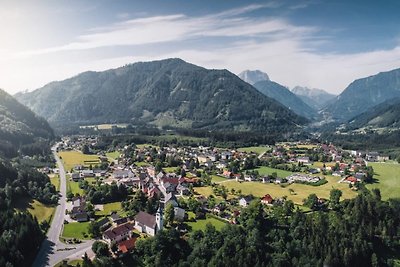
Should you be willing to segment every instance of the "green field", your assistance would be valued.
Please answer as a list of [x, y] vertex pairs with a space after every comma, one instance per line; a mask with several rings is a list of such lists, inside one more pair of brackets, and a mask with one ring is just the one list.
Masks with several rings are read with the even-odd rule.
[[116, 151], [112, 152], [106, 153], [106, 155], [109, 159], [110, 160], [114, 160], [118, 158], [121, 154], [119, 151]]
[[[88, 237], [88, 227], [90, 223], [91, 222], [80, 222], [82, 223], [77, 222], [73, 222], [73, 223], [64, 224], [64, 227], [62, 235], [63, 238], [69, 238], [86, 239], [90, 239], [89, 235]], [[85, 232], [87, 235], [87, 237], [83, 236]]]
[[292, 174], [294, 174], [293, 173], [289, 171], [272, 168], [263, 166], [261, 167], [259, 167], [252, 170], [254, 170], [258, 171], [261, 176], [268, 175], [270, 175], [275, 172], [275, 174], [276, 172], [278, 177], [284, 178]]
[[217, 175], [211, 175], [212, 180], [210, 180], [214, 183], [219, 183], [225, 181], [229, 180], [228, 179], [224, 177]]
[[[226, 224], [226, 223], [222, 221], [212, 217], [207, 214], [207, 215], [206, 219], [202, 220], [198, 220], [195, 222], [187, 222], [187, 224], [191, 227], [191, 231], [202, 230], [204, 231], [206, 229], [206, 225], [209, 223], [213, 225], [217, 230], [221, 230]], [[193, 217], [195, 215], [191, 212], [189, 212], [189, 218]]]
[[158, 149], [159, 147], [155, 145], [149, 144], [137, 144], [136, 147], [140, 149], [153, 147]]
[[[80, 267], [81, 266], [83, 262], [83, 260], [79, 259], [77, 260], [67, 261], [68, 266], [78, 266], [78, 263]], [[61, 262], [56, 264], [54, 267], [60, 267], [64, 266], [63, 264], [64, 262], [63, 261]]]
[[[324, 176], [328, 183], [318, 186], [313, 186], [295, 183], [284, 187], [283, 186], [270, 183], [264, 184], [260, 182], [237, 182], [234, 180], [230, 180], [222, 184], [230, 191], [233, 187], [236, 191], [241, 190], [243, 195], [251, 194], [258, 197], [262, 197], [266, 194], [270, 194], [274, 198], [286, 196], [295, 203], [300, 205], [303, 203], [303, 199], [307, 198], [309, 194], [315, 193], [319, 197], [325, 198], [329, 199], [330, 191], [332, 188], [340, 189], [343, 193], [342, 199], [354, 198], [358, 193], [351, 190], [348, 186], [348, 184], [337, 182], [341, 179], [333, 176]], [[203, 193], [213, 192], [210, 186], [209, 188], [200, 187], [194, 189], [199, 193], [208, 196], [208, 195]], [[294, 193], [290, 193], [289, 189], [293, 189]]]
[[177, 167], [164, 167], [163, 170], [167, 173], [174, 173], [176, 171]]
[[108, 203], [103, 205], [103, 210], [99, 211], [95, 211], [97, 212], [95, 214], [99, 216], [104, 216], [111, 215], [109, 214], [113, 211], [116, 211], [121, 215], [125, 214], [124, 213], [121, 206], [121, 202], [114, 202], [112, 203]]
[[53, 174], [55, 175], [51, 175], [49, 176], [51, 184], [53, 184], [56, 188], [57, 191], [59, 191], [60, 185], [60, 179], [58, 174]]
[[379, 181], [376, 183], [367, 185], [367, 189], [379, 188], [381, 192], [382, 199], [386, 200], [390, 198], [400, 198], [400, 164], [392, 163], [393, 164], [385, 163], [367, 163], [373, 167], [375, 173], [374, 178]]
[[53, 215], [55, 211], [55, 206], [51, 205], [46, 205], [36, 200], [34, 200], [27, 198], [19, 198], [17, 202], [15, 203], [14, 207], [18, 210], [25, 210], [37, 218], [39, 222], [47, 221], [50, 222]]
[[88, 167], [91, 165], [93, 166], [100, 163], [99, 157], [96, 155], [86, 155], [78, 151], [62, 151], [57, 154], [61, 157], [66, 171], [70, 171], [74, 166], [78, 165], [82, 165]]
[[265, 146], [258, 146], [254, 147], [246, 147], [238, 148], [238, 151], [242, 152], [246, 152], [248, 153], [253, 152], [259, 155], [269, 150], [269, 148]]
[[79, 182], [75, 182], [71, 180], [69, 175], [67, 175], [67, 179], [66, 184], [67, 192], [73, 192], [71, 193], [75, 195], [77, 194], [82, 195], [84, 194], [84, 190], [80, 188], [79, 187]]

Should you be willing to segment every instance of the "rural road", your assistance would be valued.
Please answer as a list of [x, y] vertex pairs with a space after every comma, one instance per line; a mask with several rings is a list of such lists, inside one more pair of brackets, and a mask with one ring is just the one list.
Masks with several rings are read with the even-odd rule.
[[52, 222], [45, 239], [42, 243], [40, 250], [33, 264], [33, 267], [53, 266], [64, 259], [79, 259], [86, 252], [91, 252], [91, 247], [94, 241], [89, 241], [79, 244], [64, 244], [59, 239], [62, 229], [64, 221], [66, 206], [66, 174], [62, 163], [56, 152], [57, 148], [55, 145], [52, 149], [53, 154], [59, 168], [60, 182], [60, 195], [59, 204], [56, 209]]

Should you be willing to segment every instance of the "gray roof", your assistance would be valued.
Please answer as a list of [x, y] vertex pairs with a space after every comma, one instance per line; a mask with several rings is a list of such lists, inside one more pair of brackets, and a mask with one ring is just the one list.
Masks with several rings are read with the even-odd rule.
[[147, 226], [151, 228], [155, 228], [156, 224], [156, 216], [150, 214], [145, 212], [140, 211], [135, 217], [135, 221], [142, 225], [143, 225]]

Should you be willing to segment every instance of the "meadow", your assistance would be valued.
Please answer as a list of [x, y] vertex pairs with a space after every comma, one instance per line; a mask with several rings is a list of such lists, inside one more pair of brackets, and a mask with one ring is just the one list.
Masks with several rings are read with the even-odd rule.
[[374, 170], [374, 177], [376, 180], [376, 182], [372, 184], [368, 184], [367, 187], [369, 189], [378, 188], [381, 192], [382, 199], [386, 200], [390, 198], [400, 198], [400, 164], [394, 163], [368, 163], [368, 165], [372, 166]]
[[253, 152], [259, 155], [269, 150], [269, 147], [263, 146], [254, 146], [256, 147], [252, 146], [254, 147], [246, 147], [238, 148], [238, 151], [243, 152], [249, 153]]
[[[221, 230], [226, 224], [226, 223], [207, 214], [207, 215], [206, 219], [201, 219], [197, 220], [194, 222], [187, 222], [188, 226], [190, 226], [192, 232], [199, 230], [205, 231], [204, 230], [206, 229], [206, 225], [209, 223], [213, 225], [217, 230]], [[193, 212], [189, 212], [189, 218], [193, 218], [194, 216]]]
[[74, 168], [74, 166], [78, 165], [82, 165], [88, 168], [91, 164], [94, 168], [95, 165], [100, 164], [100, 160], [98, 156], [96, 155], [87, 155], [82, 153], [78, 151], [63, 151], [58, 153], [63, 162], [65, 170], [69, 171]]
[[69, 238], [86, 239], [90, 239], [88, 232], [88, 227], [90, 223], [91, 222], [74, 222], [72, 223], [64, 224], [64, 227], [62, 235], [63, 238]]
[[38, 222], [48, 221], [50, 224], [50, 222], [55, 211], [55, 206], [53, 205], [46, 205], [36, 200], [33, 200], [27, 197], [25, 198], [19, 198], [17, 202], [16, 202], [14, 206], [16, 210], [25, 210], [29, 212], [33, 216], [37, 218]]

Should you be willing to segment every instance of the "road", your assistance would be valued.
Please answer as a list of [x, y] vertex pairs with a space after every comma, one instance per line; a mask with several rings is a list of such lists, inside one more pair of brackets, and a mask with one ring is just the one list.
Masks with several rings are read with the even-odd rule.
[[53, 154], [59, 168], [60, 184], [60, 195], [59, 204], [56, 209], [53, 219], [45, 239], [42, 244], [39, 252], [33, 264], [33, 267], [53, 266], [64, 259], [75, 259], [80, 258], [86, 252], [91, 252], [91, 247], [94, 241], [90, 240], [80, 244], [64, 244], [59, 239], [63, 226], [66, 208], [66, 174], [62, 163], [56, 152], [56, 145], [52, 149]]

